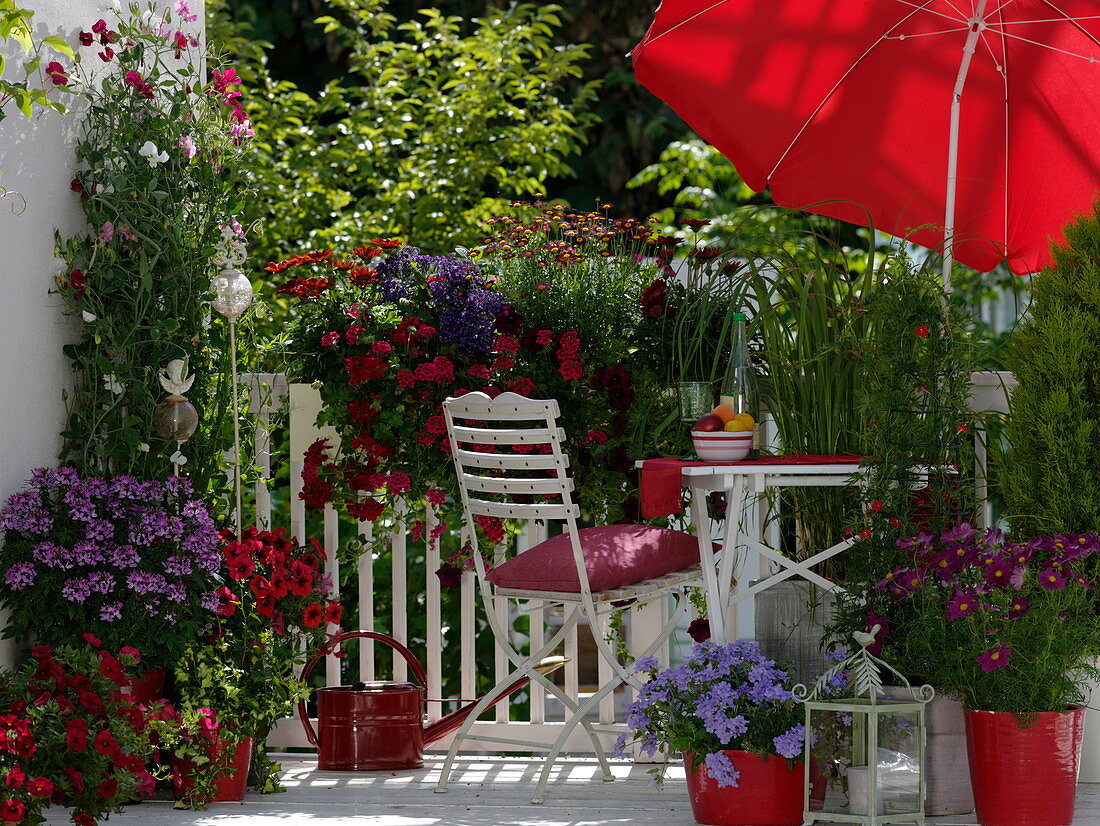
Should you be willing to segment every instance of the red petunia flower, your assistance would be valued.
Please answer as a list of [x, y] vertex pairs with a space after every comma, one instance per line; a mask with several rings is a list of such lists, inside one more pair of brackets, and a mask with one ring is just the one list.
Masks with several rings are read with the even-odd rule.
[[110, 799], [116, 795], [118, 788], [118, 782], [113, 778], [107, 778], [100, 782], [97, 789], [99, 796], [104, 799]]
[[325, 622], [334, 625], [339, 625], [341, 621], [343, 608], [341, 604], [333, 601], [326, 606], [324, 617]]
[[23, 802], [15, 800], [8, 800], [0, 804], [0, 821], [12, 823], [21, 823], [26, 813], [26, 806]]
[[126, 679], [120, 662], [107, 652], [102, 650], [99, 652], [100, 662], [99, 669], [101, 674], [111, 680], [119, 684]]
[[83, 640], [90, 645], [96, 648], [102, 648], [103, 644], [101, 640], [98, 637], [91, 633], [85, 633], [81, 635]]
[[45, 777], [40, 776], [32, 779], [28, 782], [26, 787], [29, 794], [34, 797], [43, 798], [50, 797], [54, 791], [54, 785], [52, 781]]
[[306, 606], [303, 610], [303, 626], [311, 628], [315, 628], [320, 625], [324, 616], [324, 610], [319, 603], [314, 602]]

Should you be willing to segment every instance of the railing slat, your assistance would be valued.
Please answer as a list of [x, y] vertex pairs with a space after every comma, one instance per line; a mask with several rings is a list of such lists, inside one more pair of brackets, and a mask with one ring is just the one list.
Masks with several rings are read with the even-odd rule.
[[[435, 508], [430, 503], [425, 506], [424, 531], [424, 538], [426, 545], [426, 624], [428, 631], [426, 641], [427, 658], [426, 667], [428, 678], [427, 695], [430, 700], [442, 698], [442, 649], [443, 643], [442, 628], [441, 583], [435, 572], [440, 568], [440, 541], [432, 541], [432, 532], [438, 523], [438, 519]], [[442, 703], [429, 702], [427, 709], [429, 721], [434, 721], [442, 717]]]
[[[407, 646], [409, 641], [408, 636], [407, 616], [408, 608], [407, 563], [407, 532], [403, 524], [407, 513], [407, 506], [403, 499], [397, 499], [394, 509], [396, 524], [391, 538], [392, 588], [391, 600], [392, 608], [392, 624], [391, 635], [398, 641]], [[395, 649], [393, 654], [393, 680], [401, 682], [408, 680], [408, 665]]]

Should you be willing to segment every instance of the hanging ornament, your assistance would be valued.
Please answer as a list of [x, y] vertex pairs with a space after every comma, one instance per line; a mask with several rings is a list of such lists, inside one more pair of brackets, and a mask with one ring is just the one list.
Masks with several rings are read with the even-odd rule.
[[254, 295], [251, 281], [237, 268], [245, 261], [246, 253], [243, 240], [238, 234], [239, 225], [235, 221], [221, 227], [221, 240], [217, 245], [217, 250], [211, 260], [215, 267], [220, 268], [220, 272], [211, 280], [211, 291], [214, 296], [211, 305], [217, 312], [231, 322], [239, 318], [253, 303]]
[[176, 475], [184, 461], [176, 461], [176, 457], [182, 455], [178, 448], [195, 433], [198, 423], [198, 414], [194, 406], [184, 395], [191, 387], [194, 381], [194, 375], [186, 376], [186, 361], [179, 359], [169, 361], [168, 366], [157, 375], [163, 388], [169, 395], [155, 408], [153, 416], [153, 426], [158, 436], [163, 439], [177, 441], [177, 450], [172, 459]]

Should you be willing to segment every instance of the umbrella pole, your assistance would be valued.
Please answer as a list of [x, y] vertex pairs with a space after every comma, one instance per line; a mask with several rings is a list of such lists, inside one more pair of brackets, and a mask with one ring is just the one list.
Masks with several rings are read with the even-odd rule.
[[963, 48], [963, 55], [952, 96], [949, 139], [945, 207], [943, 264], [942, 277], [944, 290], [950, 294], [952, 288], [951, 282], [955, 221], [959, 130], [961, 113], [961, 99], [972, 57], [975, 51], [978, 38], [985, 27], [983, 16], [988, 0], [980, 0], [969, 23], [968, 35]]

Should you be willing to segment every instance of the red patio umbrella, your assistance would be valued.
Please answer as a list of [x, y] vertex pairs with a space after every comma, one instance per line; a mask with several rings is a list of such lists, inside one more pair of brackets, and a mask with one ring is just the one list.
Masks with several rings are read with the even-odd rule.
[[1049, 261], [1049, 245], [1075, 213], [1087, 209], [1100, 188], [1100, 62], [1100, 3], [1090, 0], [664, 0], [647, 34], [632, 53], [637, 79], [731, 160], [748, 185], [758, 192], [769, 186], [776, 203], [879, 228], [933, 249], [945, 247], [945, 278], [952, 257], [980, 271], [989, 271], [1004, 258], [1015, 273], [1035, 272]]

